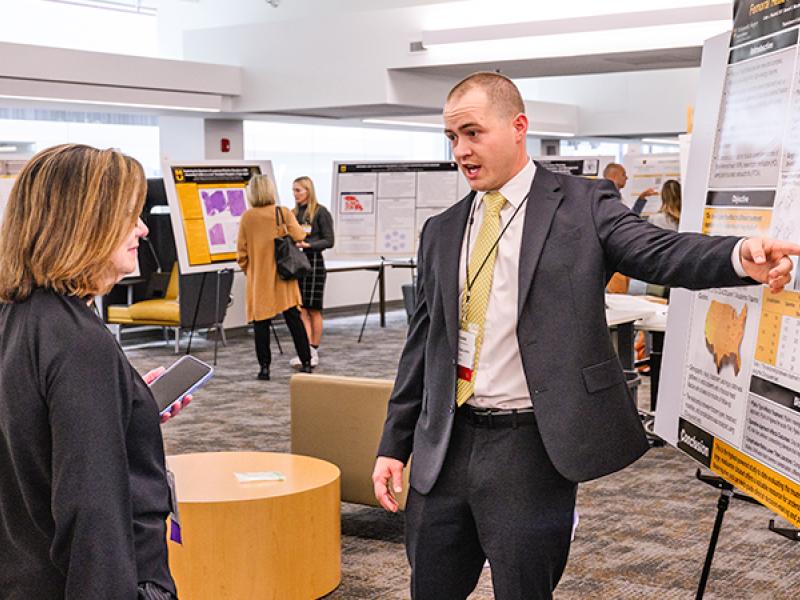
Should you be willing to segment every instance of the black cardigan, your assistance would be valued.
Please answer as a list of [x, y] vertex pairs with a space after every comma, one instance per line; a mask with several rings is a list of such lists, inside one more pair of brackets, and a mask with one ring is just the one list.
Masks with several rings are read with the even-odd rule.
[[330, 212], [324, 206], [319, 205], [312, 223], [309, 223], [306, 214], [307, 205], [297, 206], [296, 218], [300, 224], [311, 224], [311, 230], [304, 241], [308, 243], [311, 250], [319, 252], [334, 246], [334, 235], [333, 220]]
[[0, 596], [9, 600], [38, 598], [93, 599], [136, 599], [138, 582], [152, 581], [175, 594], [175, 587], [167, 566], [166, 523], [170, 502], [158, 409], [148, 388], [104, 325], [83, 300], [39, 289], [23, 302], [0, 305]]

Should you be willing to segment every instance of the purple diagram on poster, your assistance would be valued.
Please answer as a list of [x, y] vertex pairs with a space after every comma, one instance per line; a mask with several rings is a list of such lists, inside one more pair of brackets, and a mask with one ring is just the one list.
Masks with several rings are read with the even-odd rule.
[[201, 195], [205, 210], [205, 214], [209, 216], [224, 212], [227, 206], [224, 190], [216, 190], [212, 192], [201, 191]]
[[245, 197], [244, 190], [238, 189], [232, 189], [228, 191], [228, 205], [230, 212], [233, 216], [240, 217], [245, 212], [246, 208]]
[[208, 231], [209, 240], [212, 245], [221, 245], [225, 244], [225, 237], [222, 224], [219, 223], [212, 226]]
[[232, 189], [224, 190], [220, 189], [211, 192], [201, 191], [202, 200], [204, 204], [205, 214], [209, 216], [215, 215], [228, 211], [232, 216], [239, 217], [245, 212], [246, 208], [244, 190], [240, 189]]
[[199, 190], [201, 204], [209, 248], [212, 254], [235, 252], [239, 223], [242, 215], [247, 209], [244, 188], [206, 188]]

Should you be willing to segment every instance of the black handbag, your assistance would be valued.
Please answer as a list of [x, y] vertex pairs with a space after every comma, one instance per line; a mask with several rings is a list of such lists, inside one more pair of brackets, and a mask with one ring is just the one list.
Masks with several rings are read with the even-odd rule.
[[278, 206], [276, 206], [276, 220], [278, 227], [278, 234], [274, 240], [275, 248], [275, 255], [278, 275], [281, 279], [290, 280], [301, 278], [311, 271], [311, 266], [309, 260], [301, 250], [295, 246], [295, 242], [288, 233], [288, 229], [284, 220], [282, 212]]

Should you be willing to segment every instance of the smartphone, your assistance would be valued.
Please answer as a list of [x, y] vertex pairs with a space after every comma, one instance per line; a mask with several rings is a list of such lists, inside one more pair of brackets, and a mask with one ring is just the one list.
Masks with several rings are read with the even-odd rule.
[[189, 355], [186, 355], [174, 363], [157, 379], [149, 386], [158, 406], [159, 414], [164, 414], [178, 400], [202, 387], [213, 375], [213, 367]]

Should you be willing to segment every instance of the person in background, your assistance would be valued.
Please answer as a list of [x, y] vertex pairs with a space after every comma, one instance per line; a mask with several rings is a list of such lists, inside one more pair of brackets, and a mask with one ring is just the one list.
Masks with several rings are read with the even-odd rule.
[[677, 231], [679, 223], [682, 203], [681, 196], [681, 186], [679, 182], [671, 179], [666, 181], [662, 186], [661, 195], [662, 204], [658, 212], [650, 216], [648, 220], [650, 223], [662, 228]]
[[246, 276], [246, 318], [254, 324], [256, 354], [260, 369], [256, 378], [269, 381], [271, 360], [270, 339], [270, 326], [272, 318], [282, 313], [292, 338], [301, 363], [300, 370], [307, 373], [311, 373], [311, 356], [308, 338], [300, 316], [301, 295], [297, 280], [282, 280], [278, 275], [275, 255], [274, 240], [285, 233], [279, 230], [278, 211], [288, 233], [297, 243], [307, 237], [292, 212], [285, 208], [276, 206], [276, 191], [273, 182], [265, 175], [254, 175], [245, 189], [250, 207], [241, 217], [237, 243], [237, 262]]
[[[603, 177], [614, 184], [618, 191], [621, 191], [626, 185], [628, 178], [626, 171], [623, 165], [616, 163], [610, 163], [604, 168]], [[648, 188], [638, 195], [631, 209], [635, 214], [640, 215], [646, 204], [647, 198], [659, 194], [654, 188]]]
[[[149, 372], [143, 379], [130, 364], [116, 340], [93, 309], [93, 297], [107, 293], [115, 283], [135, 269], [139, 240], [148, 233], [140, 218], [147, 184], [140, 163], [114, 150], [100, 150], [82, 145], [60, 145], [39, 152], [22, 170], [9, 196], [0, 237], [0, 566], [0, 595], [7, 600], [58, 598], [93, 600], [124, 598], [168, 600], [177, 597], [167, 560], [166, 522], [171, 506], [158, 407], [147, 385], [164, 369]], [[189, 399], [172, 405], [173, 416]]]
[[[313, 182], [309, 177], [303, 176], [294, 180], [293, 187], [295, 206], [292, 212], [308, 236], [302, 241], [297, 243], [298, 247], [302, 248], [311, 265], [311, 271], [299, 281], [302, 298], [301, 316], [311, 345], [311, 367], [319, 365], [318, 349], [321, 341], [323, 326], [322, 315], [326, 270], [322, 252], [334, 246], [334, 233], [332, 216], [326, 208], [318, 203]], [[296, 357], [289, 362], [294, 368], [301, 367], [301, 359]]]

